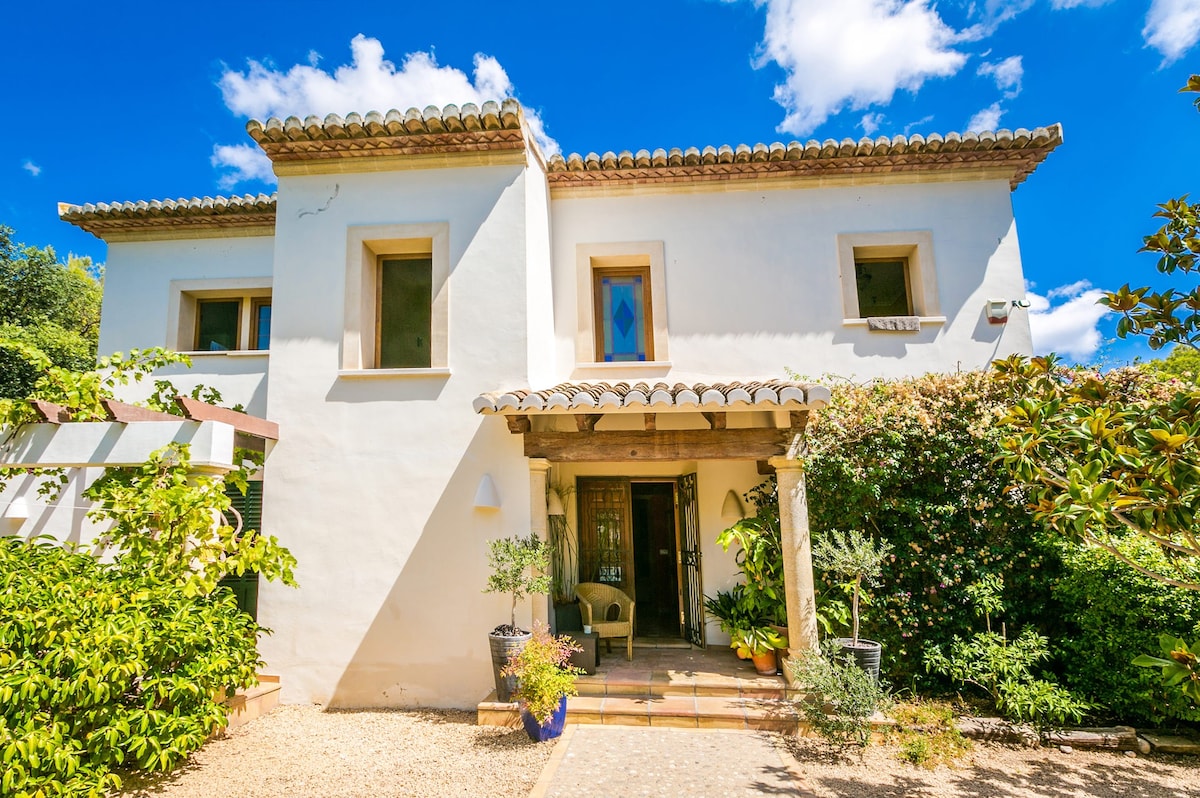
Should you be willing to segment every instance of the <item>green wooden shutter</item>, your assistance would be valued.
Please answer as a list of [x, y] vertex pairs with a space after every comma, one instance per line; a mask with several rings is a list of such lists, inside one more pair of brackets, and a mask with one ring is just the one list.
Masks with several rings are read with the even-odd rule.
[[[232, 507], [242, 515], [242, 534], [261, 531], [262, 481], [247, 482], [245, 495], [232, 486], [225, 490], [231, 501]], [[228, 575], [220, 581], [219, 586], [234, 592], [239, 609], [257, 620], [257, 605], [259, 582], [259, 574], [255, 572], [248, 572], [241, 575]], [[229, 523], [235, 523], [235, 519], [229, 518]]]

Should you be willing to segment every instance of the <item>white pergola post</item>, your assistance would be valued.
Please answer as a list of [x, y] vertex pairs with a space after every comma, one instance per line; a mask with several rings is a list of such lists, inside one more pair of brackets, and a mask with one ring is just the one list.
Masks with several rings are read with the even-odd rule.
[[780, 517], [781, 544], [783, 556], [787, 620], [789, 643], [788, 657], [795, 657], [818, 646], [815, 594], [806, 490], [802, 460], [785, 457], [773, 457], [769, 461], [776, 471]]
[[[543, 458], [529, 458], [530, 478], [530, 531], [545, 543], [548, 539], [548, 513], [546, 497], [550, 461]], [[549, 625], [549, 596], [535, 596], [530, 597], [532, 608], [532, 617], [534, 621]]]

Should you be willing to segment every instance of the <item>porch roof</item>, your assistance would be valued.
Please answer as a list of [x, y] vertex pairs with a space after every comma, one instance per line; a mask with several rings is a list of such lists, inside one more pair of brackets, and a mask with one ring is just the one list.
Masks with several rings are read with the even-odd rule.
[[768, 379], [760, 381], [686, 384], [607, 382], [565, 382], [545, 390], [519, 389], [483, 393], [472, 403], [476, 412], [482, 414], [583, 413], [624, 411], [637, 412], [655, 412], [675, 410], [806, 410], [820, 408], [827, 404], [831, 395], [829, 389], [821, 385], [785, 380]]

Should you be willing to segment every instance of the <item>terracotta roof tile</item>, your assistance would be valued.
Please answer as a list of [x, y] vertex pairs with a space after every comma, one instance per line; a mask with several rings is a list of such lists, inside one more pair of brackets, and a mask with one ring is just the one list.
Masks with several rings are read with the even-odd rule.
[[115, 234], [132, 234], [150, 228], [184, 227], [228, 231], [250, 228], [274, 227], [276, 200], [275, 194], [240, 195], [127, 202], [74, 204], [58, 203], [59, 218], [102, 238], [110, 238]]
[[518, 414], [530, 412], [554, 412], [634, 410], [645, 412], [675, 410], [750, 407], [762, 409], [787, 406], [813, 408], [824, 406], [830, 399], [830, 389], [820, 385], [780, 380], [706, 384], [626, 383], [563, 383], [546, 390], [520, 389], [482, 394], [473, 401], [475, 412], [483, 414]]

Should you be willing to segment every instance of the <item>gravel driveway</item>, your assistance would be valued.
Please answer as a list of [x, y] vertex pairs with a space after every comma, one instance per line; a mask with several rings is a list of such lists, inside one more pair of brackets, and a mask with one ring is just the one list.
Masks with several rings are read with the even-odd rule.
[[[225, 796], [247, 798], [435, 796], [522, 797], [529, 794], [557, 743], [531, 744], [524, 731], [475, 726], [473, 712], [449, 711], [380, 712], [324, 712], [314, 706], [284, 706], [204, 747], [187, 767], [164, 778], [141, 785], [128, 784], [123, 796], [179, 798]], [[1123, 755], [1080, 751], [1064, 755], [1057, 748], [1027, 749], [979, 745], [959, 767], [928, 771], [899, 762], [890, 747], [872, 746], [859, 758], [831, 760], [819, 742], [793, 739], [784, 743], [807, 787], [819, 798], [936, 798], [958, 796], [977, 798], [1200, 798], [1200, 758]], [[676, 797], [668, 770], [642, 773], [643, 783], [662, 785], [662, 795]], [[604, 784], [596, 784], [596, 795], [605, 795]], [[718, 771], [723, 767], [719, 760], [707, 765]]]

